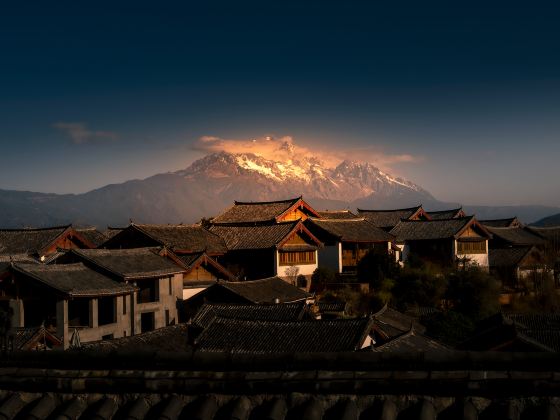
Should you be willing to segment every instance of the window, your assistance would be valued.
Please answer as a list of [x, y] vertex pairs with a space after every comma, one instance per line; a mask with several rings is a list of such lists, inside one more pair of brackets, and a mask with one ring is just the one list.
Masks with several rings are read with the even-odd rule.
[[122, 296], [123, 306], [123, 315], [126, 315], [127, 311], [127, 302], [128, 296], [124, 295]]
[[486, 253], [486, 241], [467, 242], [463, 242], [459, 241], [457, 243], [457, 254], [475, 254]]
[[104, 325], [111, 324], [116, 322], [116, 297], [102, 297], [98, 299], [98, 325]]
[[173, 295], [173, 279], [171, 276], [168, 280], [169, 288], [169, 295]]
[[316, 259], [315, 256], [315, 251], [298, 251], [294, 252], [290, 251], [280, 251], [279, 253], [280, 265], [290, 265], [311, 264], [315, 264]]
[[73, 299], [68, 301], [68, 318], [70, 327], [90, 327], [90, 299], [77, 299]]
[[166, 309], [165, 312], [165, 324], [166, 326], [170, 325], [170, 313], [168, 309]]
[[155, 302], [159, 300], [159, 279], [148, 279], [144, 280], [138, 281], [138, 286], [140, 289], [137, 296], [137, 303], [141, 304], [142, 303]]
[[151, 331], [155, 329], [155, 313], [153, 312], [148, 312], [146, 313], [141, 313], [141, 333]]

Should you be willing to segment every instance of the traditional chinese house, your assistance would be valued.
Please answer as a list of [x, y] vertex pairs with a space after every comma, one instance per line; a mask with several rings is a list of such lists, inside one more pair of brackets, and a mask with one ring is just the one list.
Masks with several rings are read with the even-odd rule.
[[262, 224], [278, 223], [290, 221], [304, 220], [310, 217], [320, 217], [318, 213], [301, 197], [286, 200], [263, 202], [245, 202], [235, 201], [233, 205], [222, 213], [211, 220], [211, 224], [242, 224], [247, 223]]
[[92, 269], [81, 263], [53, 265], [14, 263], [1, 276], [0, 288], [2, 295], [1, 299], [9, 304], [12, 314], [11, 324], [17, 330], [25, 331], [30, 335], [24, 346], [35, 348], [38, 344], [31, 332], [42, 326], [58, 337], [65, 348], [68, 347], [71, 335], [78, 329], [82, 341], [93, 341], [103, 338], [120, 337], [132, 334], [130, 312], [127, 312], [125, 302], [130, 300], [136, 289], [133, 285], [116, 281]]
[[489, 244], [490, 248], [495, 249], [501, 248], [520, 247], [535, 246], [544, 249], [547, 241], [541, 236], [524, 227], [492, 227], [486, 226], [487, 230], [490, 231], [493, 236]]
[[92, 269], [119, 282], [131, 285], [138, 289], [133, 295], [123, 303], [123, 310], [132, 311], [133, 319], [130, 333], [135, 334], [148, 331], [175, 323], [178, 319], [177, 301], [183, 299], [183, 276], [186, 270], [163, 254], [161, 248], [138, 248], [134, 249], [108, 249], [74, 250], [70, 251], [55, 261], [56, 265], [80, 262]]
[[384, 230], [389, 231], [394, 227], [402, 220], [430, 220], [430, 216], [425, 212], [421, 205], [415, 207], [389, 210], [374, 210], [358, 209], [358, 215], [365, 218], [375, 226]]
[[23, 254], [32, 256], [42, 261], [49, 256], [55, 253], [60, 249], [78, 249], [83, 248], [88, 249], [96, 247], [96, 244], [91, 241], [84, 235], [75, 229], [70, 224], [66, 226], [43, 228], [4, 229], [0, 229], [0, 255], [12, 255]]
[[103, 248], [112, 249], [138, 248], [163, 246], [171, 250], [178, 255], [190, 255], [199, 253], [203, 253], [214, 258], [224, 255], [228, 251], [223, 240], [200, 225], [196, 224], [192, 225], [165, 225], [143, 224], [131, 223], [128, 227], [120, 230], [102, 245]]
[[463, 218], [436, 220], [402, 220], [389, 232], [396, 237], [397, 244], [402, 250], [402, 261], [406, 261], [408, 257], [412, 254], [425, 260], [445, 265], [454, 264], [461, 261], [469, 262], [484, 267], [488, 267], [488, 241], [491, 237], [491, 233], [472, 216]]
[[364, 218], [354, 217], [356, 218], [309, 218], [305, 223], [309, 230], [325, 245], [319, 251], [319, 266], [331, 268], [339, 273], [355, 272], [359, 261], [370, 251], [386, 255], [391, 252], [391, 244], [394, 240], [393, 236], [381, 229], [376, 227]]
[[545, 262], [544, 252], [534, 246], [519, 246], [517, 247], [501, 248], [489, 250], [489, 262], [490, 270], [495, 276], [501, 280], [504, 286], [514, 288], [518, 286], [521, 279], [525, 279], [530, 280], [533, 276], [540, 275], [543, 269]]
[[294, 283], [298, 274], [309, 278], [318, 265], [318, 249], [323, 245], [305, 226], [301, 220], [264, 224], [254, 224], [250, 223], [230, 225], [216, 224], [210, 227], [211, 232], [224, 239], [229, 252], [223, 257], [224, 266], [234, 273], [241, 279], [256, 279], [265, 277], [280, 276]]

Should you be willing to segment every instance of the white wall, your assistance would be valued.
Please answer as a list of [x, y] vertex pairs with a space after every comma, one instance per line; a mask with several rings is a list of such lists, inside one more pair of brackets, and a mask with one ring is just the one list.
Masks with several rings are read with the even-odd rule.
[[489, 268], [488, 249], [488, 241], [485, 241], [486, 253], [468, 254], [457, 254], [456, 251], [458, 249], [456, 240], [454, 240], [453, 245], [453, 253], [455, 259], [462, 259], [467, 258], [473, 265], [477, 265], [484, 268]]
[[280, 277], [287, 277], [286, 273], [286, 269], [294, 266], [299, 268], [298, 275], [303, 275], [308, 276], [312, 275], [315, 270], [318, 266], [318, 251], [314, 251], [315, 253], [315, 264], [288, 265], [279, 265], [279, 252], [280, 251], [276, 250], [274, 255], [275, 271], [276, 275]]

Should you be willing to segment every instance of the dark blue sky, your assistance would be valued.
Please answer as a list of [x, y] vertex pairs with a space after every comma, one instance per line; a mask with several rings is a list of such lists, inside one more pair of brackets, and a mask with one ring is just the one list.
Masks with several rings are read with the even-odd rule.
[[[182, 168], [202, 155], [192, 147], [202, 135], [241, 140], [265, 135], [292, 136], [297, 144], [323, 151], [374, 149], [381, 165], [424, 186], [440, 199], [475, 204], [560, 204], [560, 135], [560, 9], [551, 2], [424, 2], [323, 1], [242, 2], [24, 2], [0, 7], [0, 141], [4, 158], [0, 170], [0, 188], [56, 192], [82, 192], [106, 184]], [[411, 155], [412, 161], [400, 162], [392, 156]]]

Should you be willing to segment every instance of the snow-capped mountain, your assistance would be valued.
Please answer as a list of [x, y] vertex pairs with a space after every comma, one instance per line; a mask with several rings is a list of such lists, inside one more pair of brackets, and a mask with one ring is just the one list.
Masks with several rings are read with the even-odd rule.
[[[369, 163], [344, 161], [333, 168], [326, 167], [319, 159], [307, 156], [299, 157], [287, 143], [279, 153], [279, 160], [273, 160], [252, 154], [214, 153], [201, 158], [182, 171], [156, 175], [143, 180], [134, 180], [119, 184], [110, 185], [82, 194], [67, 194], [63, 195], [16, 191], [0, 190], [0, 227], [45, 226], [71, 223], [101, 227], [127, 225], [131, 219], [137, 222], [152, 223], [191, 223], [217, 214], [237, 200], [253, 201], [283, 199], [301, 195], [317, 209], [394, 208], [412, 206], [422, 203], [427, 209], [437, 210], [457, 205], [438, 202], [425, 190], [413, 183], [385, 173]], [[498, 218], [516, 215], [529, 222], [560, 211], [560, 209], [535, 206], [520, 207], [486, 208], [464, 207], [467, 212], [479, 214], [482, 218]]]
[[[223, 188], [235, 188], [236, 178], [251, 178], [259, 183], [268, 193], [275, 192], [279, 194], [296, 195], [303, 194], [306, 198], [350, 202], [372, 196], [381, 199], [393, 196], [410, 198], [410, 202], [433, 201], [435, 200], [429, 193], [412, 182], [387, 174], [370, 164], [345, 160], [334, 168], [327, 168], [319, 159], [312, 157], [293, 158], [286, 161], [269, 160], [257, 155], [248, 153], [236, 154], [222, 152], [209, 155], [195, 162], [187, 169], [176, 173], [188, 180], [228, 179]], [[244, 197], [259, 192], [254, 190], [243, 193]]]

